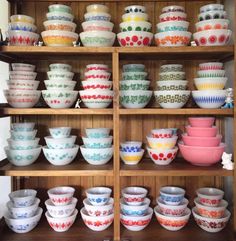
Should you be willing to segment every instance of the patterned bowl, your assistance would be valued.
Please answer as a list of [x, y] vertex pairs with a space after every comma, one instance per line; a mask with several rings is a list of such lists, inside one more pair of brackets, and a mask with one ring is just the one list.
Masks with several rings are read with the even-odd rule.
[[14, 23], [9, 23], [9, 30], [16, 30], [25, 31], [32, 32], [36, 32], [37, 28], [34, 24], [32, 24], [24, 22], [12, 22]]
[[119, 26], [120, 26], [120, 30], [121, 32], [132, 31], [138, 31], [151, 32], [152, 24], [150, 22], [144, 21], [131, 21], [127, 22], [121, 22]]
[[199, 70], [222, 70], [223, 68], [223, 63], [221, 62], [206, 62], [208, 63], [203, 63], [199, 64]]
[[63, 217], [56, 218], [52, 217], [49, 213], [49, 211], [46, 212], [45, 215], [49, 224], [54, 231], [59, 232], [64, 232], [68, 230], [73, 224], [75, 220], [79, 210], [75, 209], [71, 216], [62, 218]]
[[12, 66], [12, 70], [15, 71], [21, 71], [30, 72], [34, 72], [36, 67], [37, 66], [29, 64], [21, 63], [12, 63], [11, 66]]
[[93, 187], [91, 188], [90, 188], [85, 191], [86, 195], [87, 198], [90, 203], [95, 206], [102, 206], [108, 203], [109, 202], [112, 191], [110, 188], [106, 187]]
[[187, 102], [190, 96], [190, 91], [186, 90], [178, 90], [174, 91], [154, 91], [154, 95], [157, 102], [163, 108], [182, 108]]
[[88, 199], [89, 198], [87, 198], [83, 200], [83, 203], [86, 210], [89, 215], [90, 216], [97, 217], [108, 216], [112, 214], [114, 210], [114, 202], [113, 198], [109, 198], [109, 201], [105, 204], [101, 206], [95, 206], [90, 203]]
[[146, 72], [123, 72], [122, 75], [122, 79], [125, 80], [146, 80], [148, 73]]
[[137, 91], [120, 91], [120, 102], [123, 107], [132, 109], [143, 108], [148, 104], [152, 96], [153, 91], [144, 90], [141, 90]]
[[9, 198], [13, 204], [13, 206], [17, 208], [28, 207], [34, 204], [36, 195], [37, 195], [37, 191], [33, 189], [22, 189], [20, 190], [19, 190], [12, 192], [8, 195], [9, 197]]
[[49, 65], [50, 71], [55, 71], [64, 72], [62, 71], [67, 72], [72, 72], [72, 66], [68, 64], [60, 63], [54, 63]]
[[97, 20], [93, 21], [86, 21], [82, 23], [82, 27], [84, 32], [89, 31], [107, 31], [112, 32], [114, 25], [112, 22], [104, 21], [100, 21]]
[[198, 16], [198, 20], [201, 21], [213, 19], [226, 19], [227, 16], [226, 11], [220, 10], [213, 10], [215, 11], [211, 11], [201, 12]]
[[126, 80], [118, 82], [120, 83], [120, 90], [148, 90], [150, 85], [150, 81], [144, 80], [129, 80], [127, 81]]
[[56, 108], [54, 109], [63, 108], [70, 108], [75, 102], [77, 98], [79, 91], [60, 90], [43, 90], [42, 93], [43, 98], [50, 108]]
[[15, 30], [9, 30], [8, 32], [9, 42], [11, 46], [33, 46], [34, 44], [34, 43], [38, 42], [39, 36], [39, 34], [27, 31]]
[[89, 12], [103, 12], [108, 13], [109, 11], [109, 9], [106, 5], [102, 4], [90, 4], [92, 5], [88, 5], [86, 8], [86, 11]]
[[37, 130], [28, 131], [30, 130], [25, 131], [21, 130], [23, 131], [16, 130], [18, 131], [12, 130], [10, 132], [11, 136], [11, 140], [12, 139], [15, 141], [21, 141], [30, 140], [34, 140], [37, 133]]
[[[71, 163], [75, 158], [78, 152], [79, 148], [79, 146], [78, 145], [74, 145], [72, 148], [60, 149], [50, 149], [49, 147], [45, 146], [43, 148], [43, 152], [46, 158], [52, 165], [59, 166], [67, 165]], [[58, 140], [57, 138], [56, 140]]]
[[188, 121], [190, 125], [190, 126], [195, 127], [209, 127], [213, 126], [215, 119], [214, 117], [190, 117], [189, 116]]
[[226, 90], [200, 90], [196, 91], [192, 91], [192, 95], [194, 100], [199, 107], [202, 108], [211, 108], [209, 109], [219, 108], [225, 103], [226, 95]]
[[82, 138], [85, 148], [91, 148], [96, 149], [105, 148], [109, 148], [113, 145], [112, 144], [113, 137], [111, 136], [103, 138], [90, 138], [82, 136]]
[[111, 15], [109, 13], [103, 12], [87, 12], [89, 13], [85, 13], [84, 16], [85, 21], [108, 21], [108, 23], [111, 19]]
[[69, 127], [55, 127], [53, 128], [49, 128], [50, 135], [54, 138], [56, 139], [57, 138], [66, 138], [70, 136], [71, 130], [73, 128]]
[[66, 31], [75, 32], [76, 26], [76, 24], [72, 22], [68, 21], [58, 20], [47, 20], [49, 21], [44, 21], [43, 24], [45, 28], [45, 30], [57, 30]]
[[165, 204], [170, 205], [174, 205], [174, 206], [178, 205], [184, 200], [185, 190], [181, 188], [172, 186], [165, 186], [160, 189], [160, 197]]
[[86, 65], [86, 72], [91, 71], [100, 71], [109, 72], [109, 66], [104, 64], [88, 64], [90, 65]]
[[185, 212], [184, 212], [183, 216], [177, 217], [172, 217], [166, 216], [161, 213], [159, 205], [158, 207], [157, 205], [154, 209], [155, 214], [158, 222], [159, 222], [161, 226], [170, 231], [177, 231], [183, 228], [188, 223], [191, 213], [191, 212], [189, 208], [186, 208]]
[[174, 31], [188, 31], [189, 23], [190, 22], [184, 21], [164, 21], [166, 22], [161, 22], [156, 25], [157, 29], [157, 32], [161, 32]]
[[158, 81], [156, 82], [158, 90], [164, 91], [175, 90], [186, 90], [188, 82], [189, 81], [181, 80], [171, 80], [169, 81], [166, 80], [162, 81]]
[[155, 34], [155, 41], [158, 47], [159, 46], [164, 46], [168, 47], [175, 46], [186, 46], [189, 44], [192, 34], [191, 32], [183, 31], [170, 31], [166, 32], [162, 32]]
[[121, 198], [120, 201], [120, 209], [122, 214], [128, 216], [146, 216], [148, 213], [148, 211], [150, 203], [150, 199], [146, 198], [144, 200], [142, 204], [138, 206], [134, 206], [126, 204], [126, 201], [125, 203], [124, 198]]
[[227, 19], [211, 19], [207, 20], [198, 22], [195, 24], [197, 32], [206, 30], [221, 29], [228, 29], [229, 24], [229, 20]]
[[140, 12], [138, 13], [142, 12], [140, 13], [144, 13], [146, 12], [146, 8], [145, 6], [137, 5], [133, 5], [125, 7], [125, 13], [136, 13]]
[[151, 130], [151, 134], [153, 138], [171, 138], [173, 136], [173, 132], [172, 128], [166, 128], [164, 129], [153, 129]]
[[37, 90], [38, 87], [40, 82], [39, 81], [31, 80], [11, 80], [7, 81], [7, 84], [9, 88], [9, 90]]
[[199, 78], [212, 78], [225, 77], [225, 70], [200, 70], [202, 71], [197, 71], [197, 74]]
[[64, 138], [54, 138], [51, 136], [48, 136], [44, 137], [44, 138], [48, 148], [51, 149], [69, 149], [74, 147], [74, 144], [76, 140], [77, 136], [71, 136]]
[[124, 202], [129, 205], [136, 206], [142, 205], [147, 195], [148, 190], [142, 187], [137, 187], [133, 186], [131, 187], [127, 187], [122, 189], [122, 194]]
[[127, 32], [122, 32], [117, 34], [117, 36], [120, 46], [125, 47], [137, 47], [150, 46], [152, 42], [153, 37], [153, 33], [146, 32], [142, 31], [129, 31]]
[[60, 12], [71, 13], [72, 11], [71, 7], [63, 4], [51, 4], [53, 5], [49, 5], [48, 10], [49, 8], [49, 12]]
[[179, 64], [164, 64], [166, 65], [161, 65], [160, 67], [160, 71], [161, 73], [166, 72], [182, 72], [183, 70], [183, 65]]
[[171, 12], [185, 12], [185, 8], [182, 6], [174, 5], [171, 5], [167, 6], [163, 8], [162, 9], [162, 13]]
[[175, 158], [178, 151], [178, 147], [176, 147], [172, 149], [152, 149], [147, 147], [148, 153], [151, 159], [152, 159], [155, 164], [160, 165], [169, 165]]
[[185, 78], [185, 72], [166, 72], [162, 73], [159, 73], [159, 80], [162, 81], [180, 80], [184, 80]]
[[73, 44], [73, 42], [77, 42], [78, 40], [79, 35], [76, 33], [68, 31], [54, 30], [46, 30], [48, 31], [43, 31], [41, 34], [44, 42], [46, 46], [59, 46], [63, 47], [68, 46], [72, 46]]
[[134, 21], [138, 22], [143, 21], [148, 21], [148, 14], [139, 12], [135, 13], [131, 12], [129, 13], [123, 14], [122, 17], [122, 21], [125, 22], [129, 22]]
[[35, 72], [18, 71], [11, 71], [10, 70], [9, 75], [10, 80], [31, 80], [31, 81], [35, 80], [35, 79], [37, 75], [37, 73]]
[[63, 72], [55, 71], [48, 71], [47, 73], [49, 80], [54, 80], [55, 82], [60, 81], [71, 81], [73, 79], [74, 75], [74, 73], [73, 72], [61, 71]]
[[31, 122], [24, 122], [22, 123], [13, 123], [11, 124], [11, 128], [12, 130], [17, 132], [18, 131], [33, 131], [35, 126], [35, 123]]
[[56, 20], [72, 22], [74, 20], [74, 16], [72, 14], [64, 12], [58, 11], [54, 11], [52, 12], [48, 12], [46, 15], [47, 19], [50, 20]]
[[10, 163], [11, 163], [16, 166], [27, 166], [33, 164], [38, 158], [40, 154], [41, 150], [41, 146], [37, 146], [37, 148], [25, 150], [16, 150], [10, 149], [7, 147], [4, 148], [6, 155]]
[[162, 13], [159, 17], [160, 22], [173, 21], [186, 21], [187, 15], [185, 12], [175, 11], [177, 12], [170, 12]]
[[205, 5], [200, 8], [200, 12], [205, 12], [219, 10], [224, 10], [224, 5], [222, 4], [208, 4], [206, 5]]
[[202, 228], [204, 230], [211, 233], [215, 233], [219, 232], [225, 228], [229, 220], [231, 215], [229, 211], [227, 209], [225, 212], [224, 216], [221, 218], [217, 219], [213, 218], [209, 218], [203, 217], [197, 213], [196, 207], [195, 206], [192, 210], [193, 215], [196, 222], [198, 226]]
[[228, 78], [224, 77], [215, 77], [211, 78], [195, 78], [194, 81], [195, 85], [198, 91], [199, 90], [220, 90], [224, 89], [225, 86], [228, 80]]
[[220, 145], [222, 138], [222, 136], [220, 135], [215, 136], [217, 137], [198, 137], [188, 136], [187, 134], [183, 134], [182, 137], [182, 138], [184, 145], [191, 146], [209, 147], [216, 147]]
[[60, 89], [69, 90], [69, 91], [74, 90], [75, 87], [77, 83], [76, 81], [66, 80], [58, 80], [60, 81], [52, 80], [45, 80], [44, 83], [45, 85], [47, 90], [56, 90]]
[[85, 132], [88, 138], [108, 138], [109, 136], [109, 134], [111, 130], [110, 128], [87, 128], [86, 127]]
[[96, 89], [105, 90], [110, 90], [112, 87], [113, 82], [112, 81], [102, 80], [91, 80], [93, 79], [89, 80], [83, 81], [81, 83], [84, 90], [89, 89], [94, 89], [92, 90]]
[[156, 149], [160, 150], [161, 149], [167, 150], [168, 149], [173, 149], [175, 147], [178, 137], [179, 136], [173, 136], [169, 138], [154, 138], [150, 135], [146, 137], [149, 145], [152, 149]]
[[35, 19], [29, 16], [25, 15], [12, 15], [10, 18], [11, 23], [20, 22], [28, 23], [33, 24], [35, 23]]
[[128, 165], [134, 165], [138, 164], [141, 160], [143, 156], [144, 152], [144, 149], [140, 149], [142, 150], [138, 152], [128, 152], [120, 151], [120, 156], [124, 163]]
[[141, 150], [142, 142], [136, 141], [124, 141], [126, 142], [122, 142], [120, 145], [121, 147], [121, 151], [126, 152], [140, 152]]
[[86, 81], [97, 81], [104, 80], [108, 81], [110, 79], [111, 73], [107, 72], [108, 71], [98, 70], [89, 70], [91, 71], [86, 71], [84, 75]]
[[120, 218], [121, 222], [124, 226], [126, 228], [131, 231], [140, 231], [147, 227], [151, 220], [153, 213], [153, 209], [149, 207], [148, 210], [147, 215], [143, 216], [131, 216], [125, 215], [122, 213], [120, 214]]
[[86, 226], [90, 229], [94, 231], [103, 231], [107, 229], [113, 222], [114, 218], [114, 213], [111, 214], [107, 216], [97, 216], [99, 217], [94, 216], [90, 216], [86, 210], [84, 206], [80, 211], [82, 218]]
[[188, 135], [188, 136], [195, 137], [216, 137], [216, 136], [218, 132], [218, 127], [214, 126], [210, 127], [199, 127], [185, 126], [186, 131]]
[[123, 65], [122, 70], [123, 68], [123, 72], [144, 72], [145, 70], [145, 65], [141, 64], [125, 64], [127, 65]]
[[9, 149], [16, 150], [24, 150], [33, 149], [37, 148], [40, 138], [36, 138], [33, 140], [19, 140], [7, 139], [8, 144], [9, 148]]

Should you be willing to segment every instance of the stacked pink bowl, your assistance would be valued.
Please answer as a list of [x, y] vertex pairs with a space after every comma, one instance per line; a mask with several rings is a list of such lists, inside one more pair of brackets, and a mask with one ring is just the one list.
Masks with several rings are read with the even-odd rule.
[[184, 159], [194, 165], [201, 166], [209, 166], [214, 164], [220, 161], [223, 153], [225, 149], [225, 143], [221, 143], [222, 135], [218, 134], [218, 130], [216, 126], [213, 126], [215, 118], [211, 117], [192, 117], [188, 118], [190, 125], [185, 127], [187, 132], [182, 135], [182, 141], [178, 143], [179, 148], [182, 155]]

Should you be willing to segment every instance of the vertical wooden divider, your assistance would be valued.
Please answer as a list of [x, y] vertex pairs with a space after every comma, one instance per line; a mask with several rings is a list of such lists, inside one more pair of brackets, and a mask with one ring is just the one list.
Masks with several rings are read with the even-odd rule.
[[[234, 111], [233, 130], [233, 142], [234, 152], [233, 154], [234, 158], [234, 163], [236, 159], [236, 139], [235, 141], [236, 135], [236, 117], [235, 119], [236, 113], [236, 108], [235, 104], [236, 96], [236, 85], [235, 81], [236, 75], [236, 44], [234, 43], [234, 79], [233, 83], [234, 95]], [[235, 238], [236, 236], [236, 207], [235, 209], [236, 201], [236, 178], [235, 169], [236, 167], [234, 166], [233, 184], [233, 210], [234, 216], [233, 214], [234, 219], [233, 219]], [[236, 23], [236, 0], [234, 0], [234, 23]], [[236, 41], [236, 31], [234, 31], [234, 42]]]

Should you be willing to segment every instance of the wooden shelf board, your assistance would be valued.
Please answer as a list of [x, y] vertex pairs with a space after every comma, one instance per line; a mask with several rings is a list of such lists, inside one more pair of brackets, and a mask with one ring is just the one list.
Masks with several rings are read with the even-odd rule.
[[[7, 1], [11, 3], [18, 2], [29, 2], [33, 0], [7, 0]], [[117, 2], [117, 0], [103, 0], [103, 2]], [[206, 1], [204, 2], [209, 2], [209, 0], [192, 0], [190, 1], [195, 1], [195, 2], [199, 1], [203, 2]], [[151, 0], [137, 0], [135, 2], [148, 2]], [[119, 0], [119, 2], [130, 2], [130, 0]], [[166, 2], [166, 0], [156, 0], [156, 2]], [[97, 2], [101, 3], [101, 0], [93, 0], [93, 2]], [[65, 4], [65, 0], [57, 0], [57, 2], [64, 2]], [[83, 2], [91, 2], [91, 0], [83, 0]], [[183, 2], [183, 0], [175, 0], [175, 2]], [[73, 2], [78, 2], [80, 1], [81, 3], [81, 0], [73, 0]], [[51, 2], [51, 0], [44, 0], [44, 2]]]
[[231, 171], [223, 169], [221, 164], [219, 164], [207, 167], [194, 166], [185, 161], [181, 159], [174, 160], [170, 165], [164, 166], [157, 165], [150, 159], [144, 159], [137, 165], [125, 165], [122, 161], [121, 167], [120, 176], [233, 176], [233, 171]]
[[13, 165], [8, 162], [7, 163], [6, 165], [0, 167], [0, 175], [9, 176], [113, 176], [113, 169], [112, 160], [107, 164], [99, 166], [97, 166], [91, 165], [86, 162], [82, 160], [74, 160], [71, 164], [64, 166], [56, 166], [52, 165], [48, 162], [46, 160], [42, 160], [38, 159], [34, 164], [28, 166], [22, 167], [17, 167]]

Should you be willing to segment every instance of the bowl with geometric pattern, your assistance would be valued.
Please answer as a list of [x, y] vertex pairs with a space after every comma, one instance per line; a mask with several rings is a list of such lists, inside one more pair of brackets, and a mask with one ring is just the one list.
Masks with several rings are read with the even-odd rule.
[[195, 78], [194, 80], [195, 86], [196, 86], [198, 90], [222, 90], [225, 86], [228, 79], [229, 78], [223, 77], [214, 77], [212, 78]]
[[158, 90], [166, 91], [173, 90], [186, 90], [188, 81], [186, 80], [172, 80], [168, 81], [164, 80], [166, 81], [158, 81], [156, 82]]

